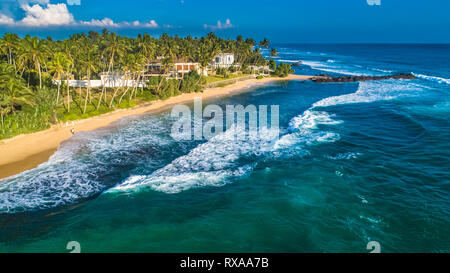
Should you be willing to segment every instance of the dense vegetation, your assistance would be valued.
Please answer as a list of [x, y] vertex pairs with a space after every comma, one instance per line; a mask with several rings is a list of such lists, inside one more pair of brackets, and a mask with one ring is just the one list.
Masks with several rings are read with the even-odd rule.
[[[6, 34], [0, 40], [0, 112], [1, 116], [0, 139], [11, 137], [18, 134], [32, 132], [48, 128], [51, 124], [93, 116], [120, 108], [130, 107], [142, 102], [168, 98], [185, 92], [201, 92], [207, 80], [195, 71], [188, 73], [181, 79], [168, 79], [161, 77], [153, 77], [143, 86], [108, 88], [91, 88], [90, 84], [84, 88], [74, 88], [69, 86], [69, 80], [84, 80], [99, 79], [101, 73], [110, 73], [114, 71], [122, 71], [127, 79], [139, 84], [147, 62], [161, 56], [164, 70], [170, 69], [176, 59], [192, 60], [198, 62], [202, 70], [207, 68], [215, 55], [219, 53], [233, 53], [237, 58], [236, 62], [240, 64], [240, 68], [220, 69], [216, 72], [225, 78], [243, 72], [250, 65], [269, 65], [279, 76], [287, 76], [286, 72], [291, 70], [284, 67], [277, 68], [273, 61], [268, 62], [260, 53], [259, 48], [255, 47], [255, 41], [238, 36], [235, 40], [218, 38], [213, 33], [201, 38], [170, 36], [164, 34], [158, 39], [146, 34], [133, 38], [121, 36], [103, 29], [101, 33], [91, 31], [87, 34], [76, 34], [67, 39], [62, 40], [44, 39], [28, 36], [21, 38], [14, 34]], [[269, 41], [265, 38], [258, 46], [269, 47]]]

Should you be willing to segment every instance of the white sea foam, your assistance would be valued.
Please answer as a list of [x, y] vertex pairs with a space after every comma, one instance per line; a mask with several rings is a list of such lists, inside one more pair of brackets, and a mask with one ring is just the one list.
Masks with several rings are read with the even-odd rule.
[[[329, 127], [343, 123], [318, 107], [324, 107], [341, 104], [369, 102], [419, 94], [422, 86], [408, 82], [389, 80], [380, 82], [362, 82], [356, 93], [326, 98], [314, 104], [311, 108], [291, 120], [288, 134], [275, 141], [261, 138], [237, 141], [229, 135], [242, 132], [236, 129], [222, 134], [199, 146], [148, 176], [131, 176], [112, 190], [125, 191], [148, 187], [161, 192], [174, 193], [201, 186], [218, 186], [231, 182], [230, 178], [243, 176], [251, 172], [254, 166], [240, 163], [240, 158], [248, 156], [258, 156], [266, 152], [282, 152], [296, 144], [307, 145], [338, 141], [340, 137], [338, 133], [324, 130], [322, 126]], [[90, 197], [103, 191], [111, 185], [106, 185], [100, 176], [110, 171], [112, 164], [122, 164], [126, 161], [133, 160], [133, 155], [142, 144], [154, 143], [159, 148], [171, 142], [160, 129], [168, 122], [155, 119], [138, 124], [142, 121], [126, 121], [131, 124], [114, 133], [108, 130], [77, 134], [72, 140], [63, 144], [49, 161], [34, 169], [3, 180], [0, 184], [0, 212], [12, 212], [53, 207], [76, 202], [81, 199]]]
[[423, 79], [440, 83], [446, 84], [450, 84], [450, 79], [443, 78], [434, 76], [430, 76], [416, 73], [413, 73], [413, 75], [419, 78]]
[[374, 68], [371, 68], [372, 70], [385, 73], [392, 73], [395, 71], [383, 69]]
[[294, 118], [290, 121], [288, 129], [290, 133], [283, 136], [276, 142], [274, 147], [276, 150], [281, 149], [286, 149], [295, 145], [312, 145], [321, 143], [338, 141], [340, 138], [339, 134], [332, 132], [318, 130], [320, 125], [336, 125], [342, 123], [342, 121], [332, 119], [334, 116], [322, 111], [316, 111], [309, 109], [302, 114]]
[[169, 164], [148, 176], [131, 176], [122, 183], [108, 192], [123, 191], [135, 191], [144, 188], [150, 188], [154, 190], [169, 193], [178, 193], [192, 188], [204, 186], [220, 186], [230, 182], [229, 178], [242, 176], [248, 173], [253, 169], [253, 165], [240, 165], [238, 160], [247, 156], [257, 156], [272, 149], [274, 138], [269, 138], [260, 136], [250, 137], [243, 137], [242, 134], [246, 134], [245, 129], [234, 126], [223, 133], [214, 137], [207, 142], [200, 145], [193, 149], [186, 155], [179, 157]]
[[313, 104], [312, 108], [320, 107], [324, 107], [343, 104], [362, 103], [366, 103], [383, 100], [390, 100], [404, 96], [414, 96], [420, 94], [424, 87], [416, 84], [411, 84], [406, 81], [398, 80], [386, 80], [382, 81], [360, 82], [357, 91], [354, 93], [344, 95], [329, 97], [321, 100]]
[[334, 66], [331, 65], [331, 63], [325, 63], [317, 61], [311, 61], [307, 60], [309, 61], [302, 61], [303, 64], [309, 66], [314, 69], [323, 71], [328, 72], [337, 73], [347, 75], [360, 75], [360, 73], [357, 73], [353, 71], [346, 70], [345, 68]]
[[327, 155], [324, 157], [334, 160], [347, 160], [354, 159], [358, 158], [361, 154], [359, 153], [353, 152], [350, 152], [346, 153], [341, 153], [334, 156]]
[[48, 208], [74, 203], [81, 199], [88, 198], [103, 191], [108, 186], [100, 176], [111, 172], [111, 165], [118, 164], [123, 164], [134, 160], [134, 155], [141, 146], [150, 143], [163, 147], [169, 140], [148, 132], [159, 130], [161, 124], [157, 119], [149, 121], [137, 121], [142, 124], [127, 120], [130, 126], [123, 128], [119, 131], [112, 132], [106, 129], [85, 133], [80, 133], [61, 145], [48, 161], [35, 168], [5, 179], [0, 182], [0, 213], [9, 213]]
[[342, 123], [342, 121], [331, 119], [336, 115], [330, 115], [329, 113], [322, 111], [306, 110], [304, 113], [292, 119], [289, 124], [289, 130], [294, 131], [298, 129], [317, 129], [318, 124], [329, 125], [336, 125]]
[[292, 60], [282, 59], [277, 60], [280, 62], [289, 63], [297, 63], [301, 61], [299, 60]]
[[340, 134], [333, 132], [320, 130], [319, 125], [329, 126], [341, 124], [343, 121], [332, 119], [335, 117], [324, 111], [320, 111], [315, 108], [322, 107], [320, 108], [336, 105], [358, 103], [367, 103], [382, 100], [389, 100], [404, 96], [413, 96], [418, 94], [423, 90], [423, 86], [406, 81], [390, 80], [382, 81], [361, 82], [356, 92], [354, 93], [330, 97], [323, 99], [315, 103], [303, 113], [291, 119], [289, 126], [289, 134], [282, 136], [275, 144], [275, 149], [285, 149], [295, 145], [300, 145], [302, 144], [309, 145], [326, 142], [334, 142], [340, 140]]
[[10, 178], [4, 179], [0, 185], [0, 212], [13, 212], [53, 207], [68, 203], [81, 198], [85, 198], [96, 192], [100, 191], [103, 186], [100, 182], [95, 179], [95, 173], [101, 170], [102, 166], [90, 166], [82, 161], [74, 162], [70, 158], [74, 153], [70, 151], [72, 144], [65, 144], [51, 157], [48, 162], [42, 164], [34, 170], [30, 170]]

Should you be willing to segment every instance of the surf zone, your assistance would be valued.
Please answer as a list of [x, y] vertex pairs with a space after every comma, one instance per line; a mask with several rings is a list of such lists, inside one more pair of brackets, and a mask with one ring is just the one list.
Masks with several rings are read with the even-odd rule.
[[226, 105], [225, 113], [219, 105], [210, 104], [203, 108], [202, 98], [196, 98], [194, 101], [194, 109], [192, 113], [190, 106], [182, 105], [177, 105], [172, 108], [171, 116], [175, 121], [172, 126], [171, 132], [171, 136], [175, 141], [190, 140], [209, 140], [221, 134], [225, 131], [235, 130], [233, 137], [238, 140], [249, 139], [263, 139], [270, 140], [277, 139], [279, 135], [279, 105], [270, 105], [270, 128], [268, 124], [268, 105], [248, 105], [244, 107], [243, 105]]

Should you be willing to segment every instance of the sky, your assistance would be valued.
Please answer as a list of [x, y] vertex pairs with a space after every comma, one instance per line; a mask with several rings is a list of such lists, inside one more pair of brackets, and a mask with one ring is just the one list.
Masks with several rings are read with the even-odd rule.
[[18, 0], [0, 0], [0, 34], [11, 32], [17, 33], [22, 36], [27, 34], [45, 37], [50, 36], [57, 39], [66, 38], [72, 34], [91, 30], [100, 31], [105, 28], [123, 35], [135, 36], [139, 33], [147, 33], [156, 37], [164, 33], [181, 35], [202, 36], [212, 31], [218, 36], [226, 38], [235, 38], [238, 34], [258, 40], [266, 37], [274, 43], [450, 43], [450, 0], [288, 0], [232, 0], [224, 1], [202, 0]]

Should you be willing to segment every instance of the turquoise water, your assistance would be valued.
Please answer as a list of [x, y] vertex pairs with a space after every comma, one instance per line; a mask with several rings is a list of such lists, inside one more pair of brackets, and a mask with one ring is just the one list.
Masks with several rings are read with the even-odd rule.
[[365, 247], [369, 241], [379, 241], [382, 252], [450, 252], [450, 45], [280, 45], [278, 60], [287, 62], [304, 61], [304, 65], [295, 69], [297, 74], [314, 74], [347, 75], [356, 74], [381, 75], [398, 72], [414, 72], [418, 80], [392, 80], [356, 83], [322, 84], [296, 81], [276, 83], [265, 86], [251, 86], [244, 92], [231, 97], [207, 101], [223, 106], [230, 104], [279, 105], [281, 133], [278, 139], [230, 141], [226, 133], [209, 141], [175, 141], [169, 136], [173, 121], [168, 110], [157, 114], [126, 118], [106, 128], [78, 134], [62, 144], [49, 161], [34, 169], [3, 180], [0, 186], [0, 252], [68, 252], [65, 245], [70, 241], [79, 241], [83, 252], [368, 252]]

